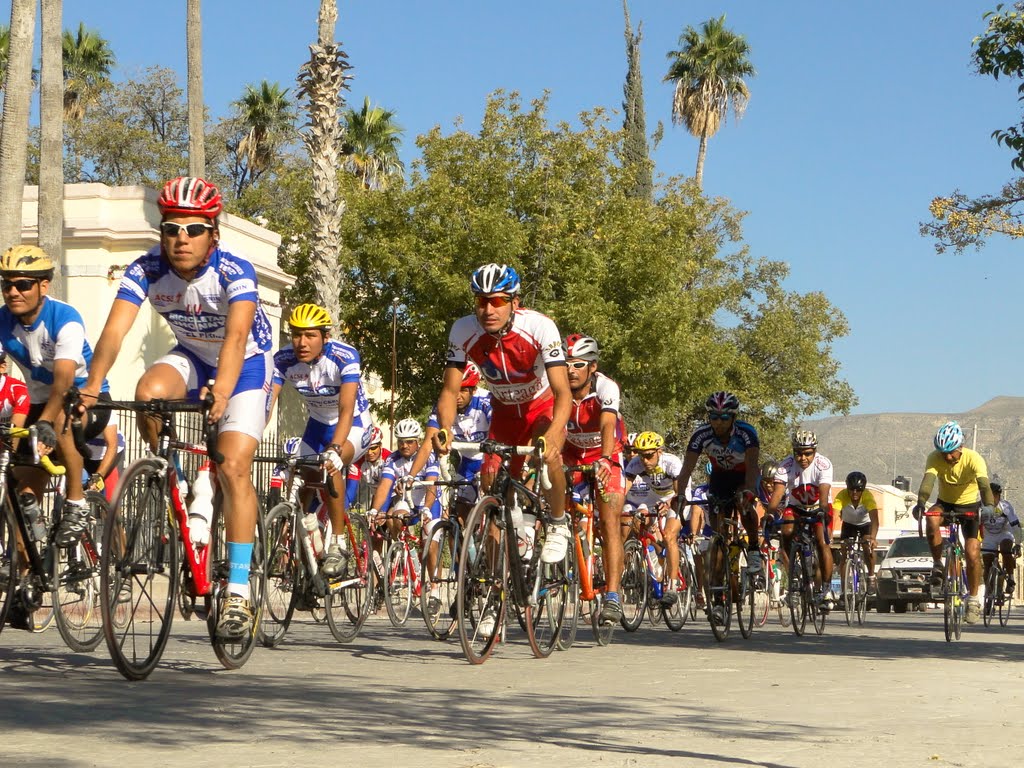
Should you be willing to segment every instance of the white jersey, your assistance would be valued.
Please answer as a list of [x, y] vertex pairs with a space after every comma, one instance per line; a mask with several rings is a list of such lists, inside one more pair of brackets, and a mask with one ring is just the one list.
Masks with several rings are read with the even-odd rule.
[[626, 501], [637, 507], [644, 503], [651, 509], [659, 503], [669, 503], [677, 496], [675, 482], [682, 469], [682, 461], [678, 456], [663, 451], [657, 465], [648, 472], [639, 456], [634, 456], [627, 465], [624, 471], [626, 479], [632, 482], [627, 492]]
[[[452, 427], [452, 437], [455, 441], [466, 442], [483, 442], [487, 437], [491, 426], [493, 411], [491, 400], [491, 395], [487, 390], [477, 388], [464, 411], [457, 411]], [[462, 456], [463, 460], [482, 462], [484, 453], [479, 452], [467, 453]], [[427, 426], [437, 429], [440, 427], [435, 406], [428, 419]]]
[[1001, 538], [1012, 537], [1012, 526], [1021, 524], [1012, 505], [1007, 500], [1002, 499], [996, 509], [997, 513], [991, 517], [982, 519], [982, 530], [985, 538]]
[[833, 466], [831, 460], [818, 452], [806, 469], [801, 470], [794, 457], [790, 456], [782, 462], [775, 476], [775, 482], [785, 484], [790, 506], [803, 509], [815, 508], [820, 504], [827, 505], [830, 499], [820, 499], [820, 486], [825, 485], [831, 486], [833, 482]]
[[369, 405], [361, 377], [360, 356], [354, 347], [338, 340], [328, 339], [320, 356], [310, 363], [300, 362], [296, 357], [292, 346], [284, 347], [274, 355], [273, 385], [292, 384], [305, 401], [310, 419], [326, 425], [335, 425], [339, 418], [339, 396], [342, 384], [357, 383], [357, 392], [353, 416], [353, 425], [367, 429], [371, 426]]
[[[415, 453], [406, 458], [396, 451], [390, 455], [384, 463], [381, 474], [381, 481], [389, 480], [393, 483], [397, 480], [408, 476], [416, 457]], [[421, 479], [436, 479], [440, 474], [440, 468], [435, 456], [432, 452], [423, 470], [417, 477]], [[411, 494], [412, 506], [417, 507], [424, 505], [427, 489], [423, 487], [413, 488]], [[390, 506], [394, 497], [394, 485], [392, 485], [391, 496], [381, 511], [386, 511]]]
[[207, 365], [216, 368], [224, 340], [229, 306], [238, 301], [250, 301], [256, 303], [256, 313], [246, 341], [244, 357], [248, 359], [271, 350], [273, 334], [271, 325], [260, 304], [255, 270], [251, 263], [218, 247], [211, 254], [207, 263], [190, 282], [174, 273], [158, 245], [131, 264], [124, 274], [116, 298], [140, 305], [148, 298], [154, 310], [162, 316], [171, 328], [179, 347], [185, 349]]

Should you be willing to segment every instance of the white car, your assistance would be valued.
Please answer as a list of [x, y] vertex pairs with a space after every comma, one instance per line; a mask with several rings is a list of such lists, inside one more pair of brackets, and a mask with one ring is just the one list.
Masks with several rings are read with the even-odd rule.
[[875, 600], [875, 606], [880, 613], [887, 613], [892, 609], [899, 613], [905, 613], [911, 604], [933, 602], [929, 581], [933, 560], [927, 539], [914, 532], [902, 534], [893, 540], [877, 571], [877, 594]]

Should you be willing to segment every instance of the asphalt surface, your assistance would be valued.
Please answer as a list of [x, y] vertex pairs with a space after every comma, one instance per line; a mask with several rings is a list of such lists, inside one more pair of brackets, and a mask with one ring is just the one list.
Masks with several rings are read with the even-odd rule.
[[715, 642], [703, 618], [675, 633], [646, 624], [634, 635], [617, 629], [611, 646], [598, 648], [582, 626], [576, 645], [545, 660], [534, 659], [518, 628], [482, 667], [466, 664], [457, 641], [430, 641], [416, 613], [405, 628], [392, 628], [384, 615], [371, 619], [361, 636], [348, 645], [335, 644], [326, 627], [305, 619], [294, 624], [280, 649], [257, 649], [242, 671], [223, 671], [210, 650], [203, 623], [177, 620], [161, 665], [146, 682], [130, 683], [119, 677], [102, 645], [92, 654], [68, 652], [54, 628], [36, 635], [6, 628], [0, 636], [0, 720], [3, 734], [0, 765], [73, 767], [84, 766], [443, 766], [447, 768], [496, 768], [500, 766], [864, 766], [996, 766], [1011, 762], [1024, 744], [1021, 694], [1024, 671], [1024, 611], [1017, 608], [1008, 628], [967, 627], [960, 643], [944, 641], [941, 613], [870, 615], [867, 626], [847, 628], [841, 615], [832, 614], [823, 636], [796, 637], [773, 617], [748, 641], [735, 634], [722, 643]]

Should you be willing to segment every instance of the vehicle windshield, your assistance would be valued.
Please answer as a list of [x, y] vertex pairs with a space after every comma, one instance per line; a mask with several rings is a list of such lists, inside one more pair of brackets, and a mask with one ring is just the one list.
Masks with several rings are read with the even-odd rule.
[[931, 555], [927, 538], [914, 536], [894, 540], [886, 555], [886, 558], [903, 557], [925, 557]]

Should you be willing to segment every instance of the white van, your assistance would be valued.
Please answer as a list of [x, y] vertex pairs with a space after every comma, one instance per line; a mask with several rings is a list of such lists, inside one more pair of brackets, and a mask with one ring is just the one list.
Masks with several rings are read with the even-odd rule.
[[911, 604], [933, 602], [929, 580], [933, 562], [927, 539], [921, 536], [915, 531], [902, 534], [894, 538], [877, 571], [877, 593], [874, 606], [880, 613], [887, 613], [892, 609], [899, 613], [905, 613]]

